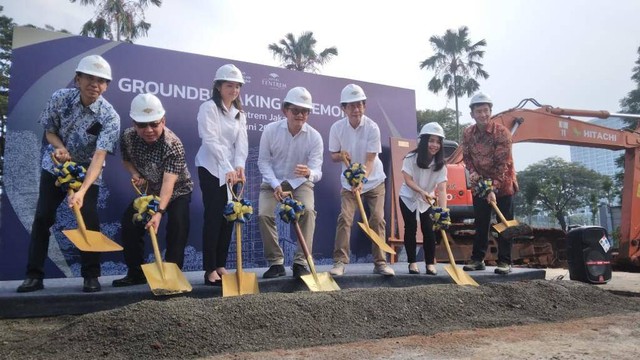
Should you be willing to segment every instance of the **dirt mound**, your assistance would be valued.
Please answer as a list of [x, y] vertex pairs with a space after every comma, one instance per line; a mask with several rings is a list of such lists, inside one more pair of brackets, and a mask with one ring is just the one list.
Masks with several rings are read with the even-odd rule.
[[270, 293], [240, 297], [203, 299], [175, 298], [159, 301], [145, 301], [118, 309], [81, 316], [65, 326], [36, 338], [9, 344], [2, 352], [11, 359], [35, 358], [52, 359], [67, 359], [75, 355], [82, 358], [139, 359], [177, 358], [197, 358], [216, 354], [314, 346], [413, 335], [430, 335], [447, 331], [550, 322], [637, 311], [640, 299], [621, 297], [589, 285], [570, 281], [539, 281], [488, 284], [478, 287], [465, 287], [453, 285], [434, 285], [404, 288], [357, 289], [326, 293]]

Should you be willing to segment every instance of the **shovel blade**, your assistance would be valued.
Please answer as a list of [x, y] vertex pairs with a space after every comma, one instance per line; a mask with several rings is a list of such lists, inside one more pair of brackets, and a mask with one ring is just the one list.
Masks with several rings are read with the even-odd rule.
[[302, 275], [301, 278], [307, 286], [311, 292], [325, 291], [337, 291], [341, 289], [332, 277], [331, 277], [329, 273], [323, 272], [325, 273], [317, 273], [317, 282], [313, 275], [314, 274]]
[[68, 230], [63, 230], [64, 235], [81, 251], [90, 252], [103, 252], [122, 251], [123, 247], [116, 243], [98, 231], [86, 230], [84, 232], [78, 229], [70, 229]]
[[[173, 295], [192, 291], [192, 287], [176, 263], [158, 262], [142, 265], [142, 269], [153, 294], [156, 295]], [[163, 271], [161, 272], [158, 266], [161, 266]]]
[[359, 221], [359, 226], [376, 245], [383, 251], [387, 253], [395, 255], [396, 251], [383, 240], [378, 234], [365, 224]]
[[237, 272], [233, 274], [226, 274], [222, 275], [222, 293], [223, 297], [237, 296], [251, 294], [258, 294], [259, 292], [257, 277], [255, 273], [251, 272]]
[[507, 229], [508, 228], [505, 224], [501, 223], [499, 223], [492, 226], [492, 227], [497, 233], [501, 233]]
[[461, 285], [466, 285], [479, 286], [479, 284], [467, 273], [462, 269], [448, 265], [444, 267], [445, 270], [450, 276], [456, 284]]

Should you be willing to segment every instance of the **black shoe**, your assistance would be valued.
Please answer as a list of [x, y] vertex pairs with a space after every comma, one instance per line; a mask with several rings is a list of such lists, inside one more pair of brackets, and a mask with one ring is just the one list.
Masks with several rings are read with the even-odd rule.
[[464, 272], [465, 271], [472, 271], [485, 270], [486, 267], [484, 261], [481, 261], [473, 260], [463, 267]]
[[305, 275], [309, 275], [310, 273], [308, 269], [303, 265], [294, 263], [292, 267], [293, 275], [294, 278], [300, 278]]
[[209, 279], [209, 274], [205, 273], [204, 278], [204, 285], [211, 286], [222, 286], [222, 279], [220, 278], [219, 280], [211, 281]]
[[283, 265], [273, 265], [263, 274], [263, 278], [274, 278], [286, 275], [286, 273], [285, 269]]
[[23, 281], [23, 282], [17, 289], [17, 293], [31, 292], [44, 289], [43, 283], [43, 279], [28, 278]]
[[83, 292], [89, 293], [93, 292], [97, 292], [101, 291], [101, 286], [98, 280], [98, 278], [92, 277], [86, 277], [84, 279]]
[[115, 287], [123, 287], [135, 285], [146, 284], [147, 282], [146, 278], [143, 276], [132, 276], [128, 275], [123, 278], [115, 280], [112, 282], [112, 286]]

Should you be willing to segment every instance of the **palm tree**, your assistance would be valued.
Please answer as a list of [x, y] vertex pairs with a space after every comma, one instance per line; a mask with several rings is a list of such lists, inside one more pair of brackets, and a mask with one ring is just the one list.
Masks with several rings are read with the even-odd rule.
[[484, 52], [481, 48], [487, 45], [484, 39], [473, 44], [468, 37], [468, 27], [462, 26], [456, 31], [450, 29], [442, 36], [431, 36], [429, 40], [435, 54], [420, 63], [420, 69], [426, 68], [435, 71], [435, 76], [428, 82], [428, 89], [436, 94], [445, 88], [448, 99], [455, 98], [456, 124], [456, 133], [459, 134], [459, 120], [458, 97], [465, 95], [470, 96], [480, 88], [479, 83], [474, 79], [479, 78], [487, 79], [490, 75], [483, 69], [483, 65], [479, 61], [484, 57]]
[[[144, 21], [144, 12], [149, 5], [161, 6], [163, 0], [78, 0], [82, 6], [98, 4], [94, 18], [85, 23], [81, 31], [81, 35], [86, 36], [93, 36], [99, 38], [107, 38], [111, 40], [131, 42], [139, 37], [146, 36], [151, 26], [151, 24]], [[70, 0], [74, 4], [77, 0]]]
[[285, 38], [280, 40], [279, 43], [272, 43], [267, 47], [273, 54], [274, 58], [279, 58], [284, 67], [291, 70], [317, 72], [319, 67], [325, 64], [334, 56], [338, 56], [338, 51], [336, 47], [325, 48], [318, 55], [314, 49], [317, 42], [313, 36], [313, 32], [309, 31], [302, 33], [297, 40], [292, 33], [286, 34]]

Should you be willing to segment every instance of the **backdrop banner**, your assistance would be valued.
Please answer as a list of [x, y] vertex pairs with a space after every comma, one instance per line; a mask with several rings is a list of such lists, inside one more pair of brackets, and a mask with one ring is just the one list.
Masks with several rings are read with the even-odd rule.
[[[318, 265], [331, 263], [337, 217], [340, 211], [340, 188], [341, 164], [332, 162], [327, 150], [330, 125], [344, 117], [339, 102], [341, 89], [351, 82], [362, 86], [368, 96], [366, 114], [380, 126], [383, 149], [381, 156], [387, 176], [387, 223], [389, 223], [390, 186], [389, 171], [389, 137], [415, 138], [416, 134], [415, 94], [413, 90], [289, 70], [239, 61], [58, 33], [18, 26], [14, 31], [13, 52], [4, 169], [5, 190], [2, 195], [0, 233], [0, 281], [24, 278], [32, 222], [37, 200], [44, 128], [38, 124], [39, 116], [53, 92], [61, 88], [74, 86], [73, 79], [75, 69], [80, 59], [87, 55], [100, 54], [111, 64], [113, 78], [104, 96], [120, 114], [122, 130], [133, 125], [128, 113], [131, 100], [138, 94], [148, 92], [157, 94], [166, 109], [167, 126], [179, 136], [185, 147], [189, 169], [195, 184], [191, 205], [191, 226], [183, 271], [202, 271], [202, 239], [203, 207], [194, 158], [201, 142], [198, 135], [196, 116], [200, 104], [210, 98], [214, 74], [217, 68], [231, 62], [243, 72], [245, 82], [240, 95], [246, 113], [249, 142], [249, 157], [246, 165], [247, 183], [244, 197], [253, 202], [256, 213], [261, 176], [257, 166], [259, 143], [262, 130], [267, 124], [284, 118], [281, 108], [282, 101], [288, 90], [296, 86], [305, 86], [312, 94], [314, 106], [308, 123], [321, 133], [325, 146], [322, 180], [315, 187], [317, 222], [313, 252]], [[107, 158], [103, 172], [104, 185], [100, 187], [99, 206], [101, 230], [106, 236], [120, 243], [120, 218], [127, 205], [136, 195], [130, 183], [130, 175], [123, 167], [119, 150]], [[56, 224], [51, 228], [49, 255], [45, 267], [46, 277], [80, 277], [80, 254], [61, 231], [77, 227], [73, 212], [64, 204], [58, 208]], [[247, 268], [266, 266], [256, 216], [243, 227], [243, 259]], [[371, 243], [356, 224], [352, 229], [352, 262], [371, 262]], [[102, 275], [126, 274], [122, 252], [102, 254]], [[296, 245], [295, 231], [283, 223], [278, 223], [281, 244], [285, 253], [287, 265], [291, 264]], [[235, 268], [235, 242], [232, 241], [227, 267]], [[164, 221], [159, 230], [160, 247], [164, 248]], [[147, 262], [152, 260], [151, 246], [147, 243]]]

